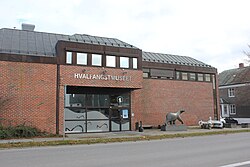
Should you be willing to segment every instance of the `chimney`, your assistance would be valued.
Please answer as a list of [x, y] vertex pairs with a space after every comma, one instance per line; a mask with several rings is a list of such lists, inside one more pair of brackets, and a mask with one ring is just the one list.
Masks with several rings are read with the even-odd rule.
[[22, 23], [22, 30], [30, 31], [34, 31], [35, 27], [35, 25], [30, 24]]
[[244, 68], [244, 63], [239, 63], [239, 68]]

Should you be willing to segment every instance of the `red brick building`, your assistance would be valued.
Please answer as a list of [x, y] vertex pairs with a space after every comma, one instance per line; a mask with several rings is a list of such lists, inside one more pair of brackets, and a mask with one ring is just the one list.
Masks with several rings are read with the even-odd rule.
[[134, 130], [136, 122], [142, 121], [144, 125], [158, 126], [164, 124], [166, 114], [183, 109], [187, 111], [181, 115], [186, 125], [196, 125], [200, 119], [206, 119], [210, 116], [217, 118], [218, 114], [217, 73], [216, 69], [191, 57], [145, 52], [134, 46], [113, 38], [99, 37], [81, 34], [67, 35], [39, 32], [34, 31], [29, 24], [21, 30], [4, 28], [0, 30], [0, 98], [9, 100], [0, 111], [1, 124], [6, 125], [26, 124], [34, 126], [44, 131], [61, 134], [66, 133], [104, 132], [115, 131]]

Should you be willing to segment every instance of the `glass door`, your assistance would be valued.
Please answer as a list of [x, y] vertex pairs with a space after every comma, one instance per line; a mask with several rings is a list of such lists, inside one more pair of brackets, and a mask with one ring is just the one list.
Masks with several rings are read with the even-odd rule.
[[110, 131], [123, 131], [130, 130], [130, 97], [129, 93], [125, 93], [127, 94], [117, 95], [111, 95], [110, 98]]
[[111, 131], [120, 131], [121, 129], [121, 121], [120, 110], [118, 108], [112, 107], [111, 106], [110, 113], [110, 121]]

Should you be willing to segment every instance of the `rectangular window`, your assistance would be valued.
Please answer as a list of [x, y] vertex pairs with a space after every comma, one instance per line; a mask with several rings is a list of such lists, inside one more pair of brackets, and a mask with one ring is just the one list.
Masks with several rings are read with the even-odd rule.
[[215, 91], [216, 87], [215, 75], [211, 75], [212, 77], [213, 88]]
[[236, 113], [236, 108], [235, 104], [231, 104], [229, 107], [229, 110], [231, 115], [235, 115]]
[[198, 74], [198, 81], [204, 81], [204, 75], [202, 74]]
[[228, 115], [227, 105], [224, 105], [224, 114], [227, 115]]
[[233, 88], [229, 88], [228, 91], [228, 97], [235, 97], [235, 89]]
[[189, 76], [189, 80], [195, 81], [196, 79], [196, 74], [194, 73], [190, 73]]
[[92, 65], [97, 66], [102, 66], [102, 55], [96, 54], [92, 54]]
[[149, 77], [149, 73], [143, 72], [143, 78], [148, 78]]
[[65, 107], [84, 107], [85, 105], [85, 94], [66, 94], [65, 99]]
[[178, 71], [176, 71], [176, 80], [180, 80], [180, 72]]
[[211, 81], [211, 77], [210, 74], [205, 74], [205, 81], [210, 82]]
[[77, 53], [77, 64], [83, 65], [87, 65], [87, 54], [85, 53]]
[[162, 78], [160, 77], [169, 78], [173, 78], [174, 76], [174, 71], [173, 70], [169, 70], [157, 69], [150, 69], [150, 75], [152, 76]]
[[116, 57], [114, 56], [106, 56], [106, 66], [109, 67], [116, 67]]
[[68, 64], [72, 64], [72, 52], [66, 52], [66, 63]]
[[133, 58], [133, 69], [137, 69], [138, 67], [137, 62], [137, 58]]
[[127, 57], [120, 57], [120, 67], [123, 68], [129, 68], [129, 58]]
[[182, 80], [188, 80], [188, 73], [182, 72]]

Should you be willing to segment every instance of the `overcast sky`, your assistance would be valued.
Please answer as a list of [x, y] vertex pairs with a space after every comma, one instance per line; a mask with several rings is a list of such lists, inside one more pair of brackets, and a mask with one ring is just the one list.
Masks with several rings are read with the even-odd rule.
[[0, 13], [0, 28], [14, 28], [21, 29], [21, 23], [28, 23], [36, 25], [35, 31], [38, 31], [72, 35], [76, 33], [107, 37], [116, 38], [133, 45], [145, 51], [178, 55], [189, 56], [217, 68], [219, 73], [227, 69], [237, 68], [239, 63], [243, 62], [247, 65], [245, 61], [248, 57], [242, 51], [250, 51], [248, 47], [250, 43], [250, 0], [122, 0], [25, 0], [1, 0], [0, 3], [1, 8]]

